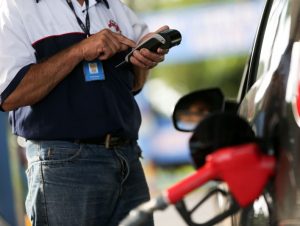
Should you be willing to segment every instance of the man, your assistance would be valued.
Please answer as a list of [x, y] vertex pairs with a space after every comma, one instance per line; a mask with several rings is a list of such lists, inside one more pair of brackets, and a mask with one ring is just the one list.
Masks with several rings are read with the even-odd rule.
[[[14, 134], [26, 138], [27, 144], [26, 153], [29, 165], [27, 171], [29, 190], [26, 200], [26, 211], [33, 225], [71, 226], [111, 226], [118, 225], [119, 221], [134, 207], [149, 199], [149, 193], [139, 159], [140, 150], [136, 142], [141, 119], [139, 110], [134, 98], [134, 93], [139, 91], [145, 83], [149, 70], [162, 61], [167, 50], [158, 49], [156, 54], [145, 49], [134, 52], [129, 64], [115, 68], [137, 44], [153, 34], [147, 32], [147, 28], [126, 5], [117, 0], [110, 1], [102, 0], [1, 0], [0, 5], [0, 104], [3, 111], [10, 111], [9, 117]], [[166, 25], [157, 31], [169, 29]], [[153, 225], [152, 220], [146, 225]]]

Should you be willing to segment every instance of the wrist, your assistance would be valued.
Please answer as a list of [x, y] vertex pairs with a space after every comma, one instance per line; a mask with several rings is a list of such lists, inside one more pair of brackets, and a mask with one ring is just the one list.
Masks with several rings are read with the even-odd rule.
[[142, 89], [148, 77], [149, 73], [149, 69], [145, 69], [135, 66], [133, 67], [134, 75], [134, 80], [133, 91], [136, 91]]
[[81, 44], [82, 43], [78, 43], [71, 47], [70, 52], [71, 55], [74, 60], [75, 58], [75, 61], [79, 63], [80, 61], [84, 60], [83, 48]]

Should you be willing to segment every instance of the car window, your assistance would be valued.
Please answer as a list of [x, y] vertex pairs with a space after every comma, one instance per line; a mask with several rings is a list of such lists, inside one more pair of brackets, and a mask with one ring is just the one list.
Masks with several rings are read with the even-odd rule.
[[289, 1], [277, 1], [276, 4], [272, 8], [267, 24], [262, 44], [261, 50], [259, 56], [259, 62], [256, 76], [256, 80], [258, 80], [264, 75], [271, 74], [266, 72], [271, 72], [275, 70], [280, 62], [281, 56], [283, 55], [286, 48], [289, 43], [290, 30], [290, 25], [291, 21], [290, 14]]

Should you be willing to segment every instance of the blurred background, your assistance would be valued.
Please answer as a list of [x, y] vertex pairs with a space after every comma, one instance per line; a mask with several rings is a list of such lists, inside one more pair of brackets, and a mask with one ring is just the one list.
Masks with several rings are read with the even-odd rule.
[[[142, 113], [142, 123], [139, 142], [143, 152], [143, 163], [147, 179], [150, 186], [151, 196], [155, 197], [162, 191], [195, 170], [191, 164], [188, 147], [188, 141], [191, 134], [176, 131], [172, 124], [172, 112], [178, 99], [189, 92], [205, 88], [220, 87], [227, 99], [236, 99], [245, 64], [249, 55], [265, 2], [261, 0], [154, 0], [150, 1], [140, 0], [124, 0], [149, 26], [150, 30], [153, 31], [166, 24], [171, 28], [179, 30], [182, 35], [182, 44], [171, 49], [164, 62], [151, 71], [151, 75], [142, 92], [136, 96], [139, 105]], [[26, 161], [24, 154], [24, 141], [12, 135], [8, 122], [6, 113], [0, 113], [0, 226], [25, 226], [24, 201], [27, 190], [27, 184], [25, 176]], [[166, 211], [155, 215], [156, 226], [170, 225], [181, 226], [185, 225], [172, 207]]]

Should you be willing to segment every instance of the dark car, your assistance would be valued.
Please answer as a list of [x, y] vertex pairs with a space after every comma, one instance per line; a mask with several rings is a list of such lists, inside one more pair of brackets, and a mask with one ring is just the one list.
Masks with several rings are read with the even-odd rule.
[[[252, 225], [272, 225], [276, 226], [289, 225], [300, 225], [300, 136], [300, 99], [299, 95], [300, 65], [300, 0], [268, 0], [265, 7], [249, 60], [244, 73], [236, 103], [225, 102], [225, 109], [218, 110], [233, 111], [248, 122], [255, 134], [255, 138], [263, 145], [263, 152], [276, 157], [276, 164], [275, 175], [266, 186], [263, 194], [253, 204], [243, 209], [237, 214], [232, 216], [231, 225], [247, 226]], [[226, 136], [225, 132], [217, 135]]]
[[[190, 144], [191, 151], [198, 173], [207, 160], [206, 156], [223, 147], [229, 147], [251, 142], [259, 145], [262, 155], [274, 158], [276, 162], [272, 176], [267, 178], [260, 194], [249, 205], [241, 207], [232, 204], [231, 211], [226, 211], [228, 202], [232, 203], [230, 196], [231, 190], [221, 183], [210, 193], [226, 201], [218, 207], [225, 212], [206, 223], [194, 223], [190, 217], [192, 211], [188, 211], [182, 203], [177, 207], [187, 224], [192, 226], [213, 225], [227, 218], [225, 225], [248, 226], [285, 226], [300, 225], [300, 95], [300, 0], [267, 0], [254, 42], [252, 50], [245, 68], [238, 95], [236, 101], [226, 101], [220, 89], [216, 88], [194, 92], [181, 98], [175, 107], [173, 118], [175, 128], [184, 131], [194, 131]], [[250, 187], [256, 183], [256, 179], [241, 178]], [[157, 208], [152, 205], [150, 213]], [[240, 194], [247, 193], [247, 188]], [[233, 174], [239, 174], [236, 170]], [[192, 179], [188, 182], [193, 183]]]
[[263, 197], [268, 211], [258, 213], [254, 211], [260, 208], [253, 206], [244, 211], [244, 221], [240, 224], [244, 226], [251, 225], [300, 225], [300, 198], [299, 194], [300, 182], [300, 135], [299, 112], [300, 108], [299, 95], [300, 63], [300, 0], [274, 0], [272, 1], [267, 1], [263, 16], [249, 62], [240, 89], [240, 97], [238, 101], [239, 107], [238, 114], [245, 118], [252, 127], [257, 137], [261, 139], [265, 146], [265, 151], [276, 156], [277, 160], [277, 165], [274, 180], [270, 182]]

